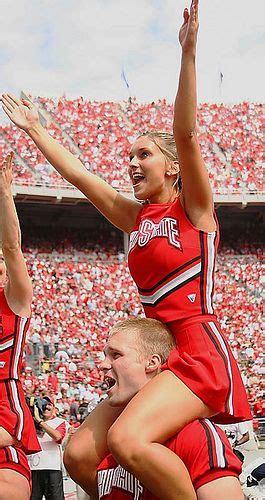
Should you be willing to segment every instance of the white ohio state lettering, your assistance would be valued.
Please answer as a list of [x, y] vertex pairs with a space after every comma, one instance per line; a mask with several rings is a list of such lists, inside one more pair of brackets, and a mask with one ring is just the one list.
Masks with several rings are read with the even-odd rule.
[[164, 217], [159, 223], [155, 223], [147, 218], [140, 223], [138, 231], [133, 231], [130, 236], [129, 252], [138, 244], [139, 247], [143, 247], [148, 244], [151, 239], [159, 237], [163, 237], [167, 238], [169, 243], [178, 249], [182, 250], [180, 239], [180, 235], [178, 223], [178, 220], [170, 217]]
[[143, 487], [139, 481], [132, 474], [128, 472], [120, 466], [116, 466], [118, 467], [104, 470], [99, 470], [97, 474], [99, 499], [100, 499], [106, 495], [110, 494], [113, 488], [118, 488], [124, 491], [129, 492], [132, 496], [133, 500], [140, 500], [143, 492]]

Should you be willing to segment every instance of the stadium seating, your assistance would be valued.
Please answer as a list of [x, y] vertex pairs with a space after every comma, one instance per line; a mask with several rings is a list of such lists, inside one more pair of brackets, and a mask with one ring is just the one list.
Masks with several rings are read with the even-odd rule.
[[[93, 250], [76, 249], [65, 241], [60, 248], [48, 253], [45, 244], [37, 249], [26, 248], [26, 255], [34, 286], [33, 316], [29, 332], [27, 360], [23, 374], [25, 390], [37, 394], [42, 391], [47, 391], [51, 394], [58, 394], [61, 406], [65, 403], [66, 408], [76, 395], [81, 399], [84, 393], [89, 400], [98, 399], [102, 393], [99, 365], [109, 329], [118, 320], [143, 314], [137, 291], [128, 270], [124, 255], [115, 251], [99, 249]], [[255, 254], [229, 254], [227, 250], [220, 254], [217, 266], [215, 296], [216, 311], [235, 355], [240, 365], [251, 403], [255, 402], [260, 393], [259, 384], [259, 376], [261, 372], [261, 310], [260, 287], [261, 267]], [[56, 388], [50, 380], [49, 371], [56, 372]]]
[[[102, 396], [102, 384], [99, 364], [109, 328], [118, 320], [143, 314], [137, 291], [128, 271], [123, 254], [118, 250], [114, 240], [106, 249], [98, 238], [97, 245], [85, 245], [76, 239], [73, 245], [67, 238], [56, 242], [56, 251], [52, 251], [48, 235], [46, 239], [42, 237], [26, 244], [24, 249], [34, 286], [33, 316], [29, 332], [23, 374], [24, 390], [29, 394], [48, 393], [56, 398], [56, 404], [61, 413], [68, 415], [71, 402], [76, 398], [96, 402]], [[129, 146], [139, 134], [149, 130], [172, 130], [173, 107], [164, 100], [146, 104], [138, 103], [134, 97], [122, 103], [106, 102], [91, 102], [81, 98], [70, 100], [63, 97], [58, 100], [41, 97], [34, 99], [41, 111], [49, 133], [81, 160], [85, 168], [101, 177], [114, 186], [125, 191], [131, 190], [127, 173]], [[245, 102], [229, 106], [210, 104], [200, 104], [198, 112], [198, 132], [203, 156], [207, 165], [214, 192], [219, 194], [248, 193], [258, 194], [262, 192], [262, 166], [261, 105]], [[251, 246], [245, 233], [245, 243], [238, 249], [223, 247], [218, 259], [215, 287], [215, 301], [217, 314], [240, 366], [251, 404], [255, 408], [260, 395], [259, 379], [262, 372], [260, 277], [261, 269], [257, 256], [261, 251]], [[16, 154], [15, 183], [25, 185], [56, 187], [69, 187], [68, 183], [55, 172], [25, 133], [10, 125], [1, 125], [0, 130], [0, 151], [3, 157], [12, 147]]]
[[[129, 147], [136, 136], [147, 130], [162, 130], [171, 131], [172, 125], [173, 107], [164, 100], [145, 104], [138, 103], [134, 97], [123, 103], [86, 101], [82, 98], [70, 100], [63, 97], [56, 101], [49, 98], [40, 97], [34, 100], [45, 116], [48, 131], [78, 157], [89, 171], [97, 174], [118, 188], [126, 190], [130, 189], [127, 172]], [[211, 104], [200, 104], [198, 112], [198, 132], [203, 155], [207, 165], [214, 191], [218, 193], [258, 193], [262, 191], [262, 140], [261, 123], [262, 105], [244, 102], [230, 106]], [[18, 183], [63, 187], [69, 186], [52, 168], [25, 133], [9, 125], [0, 127], [0, 147], [3, 155], [11, 146], [17, 154], [17, 160], [20, 165], [15, 175]]]

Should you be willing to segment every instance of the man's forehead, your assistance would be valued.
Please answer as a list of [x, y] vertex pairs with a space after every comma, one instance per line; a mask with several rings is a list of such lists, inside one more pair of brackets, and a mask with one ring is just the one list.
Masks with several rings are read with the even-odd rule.
[[118, 331], [113, 333], [111, 332], [106, 344], [104, 351], [105, 352], [110, 349], [112, 350], [116, 349], [124, 343], [126, 343], [126, 336], [121, 334], [123, 333]]
[[122, 330], [116, 330], [118, 331], [111, 332], [105, 347], [104, 351], [106, 354], [106, 351], [111, 350], [131, 349], [135, 349], [137, 346], [136, 340], [136, 336], [134, 332], [130, 332]]

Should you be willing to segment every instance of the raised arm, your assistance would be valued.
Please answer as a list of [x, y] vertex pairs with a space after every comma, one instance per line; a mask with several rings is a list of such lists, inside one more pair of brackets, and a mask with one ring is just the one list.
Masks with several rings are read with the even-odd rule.
[[2, 97], [3, 108], [13, 123], [26, 132], [46, 158], [61, 175], [69, 182], [78, 188], [109, 221], [123, 231], [130, 233], [133, 227], [141, 205], [135, 201], [124, 197], [104, 181], [98, 177], [88, 172], [80, 161], [49, 135], [39, 122], [37, 108], [31, 103], [25, 100], [21, 101], [9, 94], [4, 94]]
[[180, 72], [178, 92], [175, 100], [173, 130], [179, 158], [180, 168], [183, 187], [182, 190], [183, 204], [186, 212], [193, 225], [202, 230], [209, 231], [217, 229], [213, 215], [213, 202], [211, 189], [207, 170], [202, 157], [196, 131], [197, 100], [196, 91], [196, 68], [195, 63], [198, 26], [198, 0], [193, 0], [191, 5], [190, 12], [186, 8], [183, 13], [184, 21], [179, 33], [179, 38], [182, 49], [181, 69]]
[[0, 237], [3, 255], [7, 270], [8, 280], [5, 290], [6, 298], [9, 305], [16, 315], [30, 317], [32, 297], [32, 286], [31, 282], [21, 248], [21, 239], [20, 228], [15, 206], [13, 199], [11, 188], [12, 180], [12, 167], [13, 153], [10, 153], [2, 162], [0, 168]]

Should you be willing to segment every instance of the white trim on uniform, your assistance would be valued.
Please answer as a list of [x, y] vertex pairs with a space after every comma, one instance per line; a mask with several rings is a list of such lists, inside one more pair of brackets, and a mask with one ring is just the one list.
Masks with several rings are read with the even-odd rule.
[[10, 382], [11, 390], [14, 402], [15, 407], [18, 412], [20, 416], [17, 437], [18, 440], [21, 440], [24, 423], [24, 419], [23, 410], [20, 404], [16, 383], [14, 380], [11, 380]]
[[212, 434], [214, 439], [217, 462], [218, 467], [223, 468], [227, 467], [226, 466], [225, 456], [224, 455], [223, 444], [219, 435], [211, 421], [205, 418], [205, 422], [208, 426]]
[[15, 351], [14, 364], [12, 368], [13, 374], [12, 376], [15, 378], [18, 378], [18, 367], [19, 359], [21, 352], [22, 345], [25, 327], [27, 322], [27, 318], [24, 317], [20, 319], [19, 331], [18, 335], [18, 339]]
[[159, 289], [151, 295], [146, 295], [140, 294], [140, 299], [143, 304], [153, 304], [159, 299], [169, 292], [177, 286], [182, 284], [194, 276], [201, 272], [201, 261], [199, 263], [187, 270], [182, 273], [178, 276], [173, 279]]
[[215, 236], [215, 232], [212, 232], [207, 234], [207, 258], [208, 264], [207, 263], [206, 291], [206, 298], [207, 310], [208, 314], [213, 314], [212, 299], [211, 294], [212, 296], [213, 284], [213, 272], [214, 268], [215, 252], [214, 244]]
[[12, 458], [15, 463], [19, 463], [18, 455], [16, 449], [12, 446], [8, 446], [9, 451], [10, 450], [12, 457]]
[[229, 410], [230, 414], [234, 415], [233, 400], [233, 384], [232, 369], [230, 360], [228, 350], [224, 341], [214, 322], [210, 322], [208, 323], [211, 328], [212, 332], [214, 333], [217, 338], [222, 349], [226, 357], [230, 381], [230, 390], [228, 398], [228, 402]]
[[2, 351], [9, 348], [10, 346], [11, 348], [14, 342], [14, 338], [11, 339], [5, 342], [0, 344], [0, 351]]

